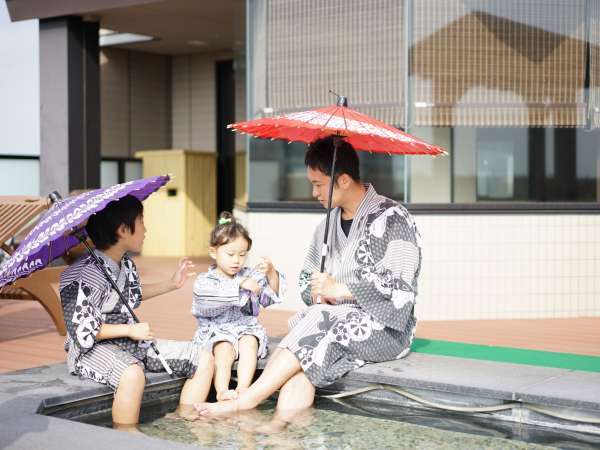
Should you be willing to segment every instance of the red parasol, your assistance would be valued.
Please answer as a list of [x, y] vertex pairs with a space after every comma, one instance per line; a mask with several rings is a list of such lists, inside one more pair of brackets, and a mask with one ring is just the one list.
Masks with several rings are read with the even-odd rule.
[[444, 150], [440, 147], [429, 144], [380, 121], [348, 108], [346, 97], [340, 97], [336, 106], [294, 113], [268, 118], [264, 118], [227, 125], [231, 129], [257, 138], [286, 140], [303, 142], [309, 144], [320, 138], [332, 135], [342, 137], [357, 150], [395, 154], [435, 155], [445, 154]]
[[[400, 130], [375, 119], [348, 108], [347, 98], [338, 96], [338, 103], [334, 106], [268, 118], [263, 118], [228, 125], [232, 130], [258, 138], [275, 140], [298, 141], [309, 144], [320, 138], [331, 136], [340, 137], [334, 141], [334, 152], [330, 176], [333, 181], [338, 143], [342, 140], [348, 142], [357, 150], [395, 154], [429, 155], [434, 156], [447, 154], [442, 148], [425, 142]], [[323, 273], [327, 251], [327, 244], [332, 195], [334, 182], [330, 182], [326, 224], [321, 264], [321, 271]]]

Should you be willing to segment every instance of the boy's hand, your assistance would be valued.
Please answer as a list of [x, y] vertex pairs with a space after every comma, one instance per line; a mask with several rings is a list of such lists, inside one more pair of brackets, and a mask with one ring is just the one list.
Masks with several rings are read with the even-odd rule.
[[246, 278], [240, 283], [240, 287], [244, 289], [248, 290], [254, 293], [254, 294], [258, 294], [260, 291], [260, 287], [256, 281], [250, 278]]
[[128, 337], [134, 340], [153, 340], [154, 336], [150, 327], [149, 323], [137, 323], [135, 324], [130, 324], [128, 332]]
[[196, 273], [191, 271], [194, 267], [194, 265], [190, 259], [186, 257], [187, 258], [182, 258], [179, 262], [178, 268], [171, 278], [171, 282], [175, 290], [182, 287], [186, 280], [190, 277], [196, 275]]

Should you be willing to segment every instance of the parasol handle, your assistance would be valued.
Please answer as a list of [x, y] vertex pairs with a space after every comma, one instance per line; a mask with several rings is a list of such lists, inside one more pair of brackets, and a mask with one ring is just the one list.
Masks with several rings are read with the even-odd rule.
[[321, 257], [321, 261], [320, 272], [323, 273], [325, 269], [325, 260], [326, 258], [330, 218], [334, 180], [335, 167], [337, 155], [337, 151], [339, 144], [340, 137], [336, 137], [334, 140], [334, 148], [332, 164], [330, 174], [330, 179], [328, 200], [326, 220], [324, 235], [323, 246], [323, 250]]
[[[334, 147], [333, 156], [330, 174], [330, 179], [328, 200], [326, 220], [324, 235], [323, 245], [321, 255], [321, 260], [320, 271], [322, 274], [325, 270], [325, 264], [326, 258], [328, 251], [328, 240], [330, 217], [332, 203], [332, 199], [334, 182], [335, 166], [337, 157], [337, 153], [338, 147], [342, 138], [339, 136], [334, 136]], [[316, 303], [322, 303], [322, 300], [320, 296], [317, 296]]]
[[[99, 257], [93, 250], [88, 243], [86, 237], [79, 231], [76, 235], [78, 239], [86, 248], [98, 267], [103, 273], [119, 296], [122, 302], [129, 312], [136, 323], [141, 323], [133, 311], [128, 302], [112, 277], [108, 272], [104, 264]], [[154, 340], [151, 341], [151, 346], [163, 366], [168, 374], [172, 376], [173, 372], [168, 363], [160, 353]]]

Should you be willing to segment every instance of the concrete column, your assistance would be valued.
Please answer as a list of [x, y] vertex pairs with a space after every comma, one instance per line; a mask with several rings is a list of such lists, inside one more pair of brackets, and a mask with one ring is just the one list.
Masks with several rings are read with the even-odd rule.
[[98, 188], [100, 180], [100, 119], [98, 23], [84, 21], [79, 17], [72, 16], [40, 20], [40, 119], [41, 135], [40, 158], [40, 191], [42, 196], [56, 189], [64, 196], [74, 189]]

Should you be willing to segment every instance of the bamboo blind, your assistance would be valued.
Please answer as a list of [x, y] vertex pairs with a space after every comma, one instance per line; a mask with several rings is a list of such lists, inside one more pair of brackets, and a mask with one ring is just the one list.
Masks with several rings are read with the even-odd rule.
[[336, 99], [327, 91], [332, 90], [349, 98], [349, 106], [392, 124], [404, 125], [404, 67], [403, 2], [399, 0], [267, 0], [267, 105], [277, 113], [303, 110], [332, 104]]
[[589, 64], [590, 68], [589, 87], [589, 100], [588, 104], [589, 124], [591, 128], [600, 128], [600, 0], [590, 0], [589, 18], [590, 22], [589, 27], [589, 39], [590, 43], [589, 50]]
[[[419, 0], [414, 3], [414, 41], [411, 53], [411, 80], [414, 124], [429, 126], [480, 126], [577, 127], [586, 125], [586, 110], [584, 90], [585, 70], [585, 0], [510, 0], [479, 2], [469, 2], [461, 0]], [[600, 77], [595, 75], [596, 86], [600, 85]]]

